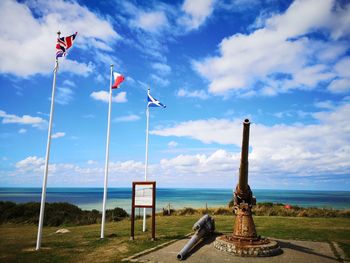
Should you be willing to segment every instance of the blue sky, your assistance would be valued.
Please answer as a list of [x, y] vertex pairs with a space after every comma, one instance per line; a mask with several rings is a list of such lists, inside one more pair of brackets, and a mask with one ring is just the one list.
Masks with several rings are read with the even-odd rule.
[[146, 107], [146, 91], [150, 86], [152, 95], [167, 105], [167, 109], [151, 108], [149, 156], [149, 180], [156, 180], [159, 187], [216, 187], [233, 188], [236, 184], [239, 165], [243, 118], [251, 119], [250, 180], [251, 188], [350, 190], [350, 69], [350, 1], [315, 0], [293, 1], [264, 0], [198, 1], [193, 0], [169, 1], [20, 1], [2, 0], [0, 6], [0, 186], [42, 186], [55, 52], [56, 32], [61, 29], [62, 37], [78, 32], [77, 38], [67, 57], [60, 60], [56, 93], [48, 187], [103, 187], [103, 182], [108, 106], [107, 100], [110, 64], [127, 79], [113, 92], [111, 133], [109, 187], [129, 187], [132, 181], [143, 180], [145, 151]]

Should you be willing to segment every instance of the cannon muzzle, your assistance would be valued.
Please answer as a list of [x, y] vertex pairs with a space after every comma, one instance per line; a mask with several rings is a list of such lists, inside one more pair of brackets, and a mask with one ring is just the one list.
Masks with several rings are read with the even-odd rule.
[[249, 119], [245, 119], [243, 123], [243, 135], [242, 144], [241, 159], [239, 175], [239, 187], [241, 191], [246, 191], [248, 188], [248, 163], [249, 143], [249, 137], [250, 123]]
[[214, 232], [215, 230], [215, 222], [213, 218], [206, 214], [196, 222], [193, 226], [193, 230], [196, 231], [195, 233], [182, 249], [177, 255], [177, 259], [180, 260], [184, 260], [186, 256], [195, 246], [202, 238]]

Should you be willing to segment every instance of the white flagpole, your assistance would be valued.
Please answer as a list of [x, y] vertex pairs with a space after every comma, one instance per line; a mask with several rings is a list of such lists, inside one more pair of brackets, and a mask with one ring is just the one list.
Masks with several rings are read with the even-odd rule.
[[106, 150], [105, 170], [104, 185], [103, 205], [102, 211], [102, 215], [101, 234], [101, 239], [105, 238], [104, 237], [105, 219], [106, 208], [107, 190], [108, 171], [109, 157], [109, 151], [110, 131], [110, 121], [111, 115], [112, 95], [112, 87], [113, 69], [113, 65], [111, 65], [110, 79], [110, 83], [109, 90], [110, 88], [109, 100], [108, 119], [107, 135]]
[[[58, 60], [56, 56], [55, 64], [53, 82], [50, 113], [49, 124], [48, 133], [45, 162], [44, 175], [42, 189], [41, 203], [40, 210], [39, 221], [37, 237], [36, 250], [39, 250], [41, 246], [42, 232], [44, 216], [46, 193], [47, 182], [48, 172], [49, 159], [50, 155], [51, 137], [52, 124], [54, 109], [54, 100], [55, 94], [56, 80], [56, 76], [58, 68]], [[61, 33], [60, 31], [57, 32], [58, 38], [59, 38]]]
[[[144, 174], [145, 181], [147, 181], [148, 163], [148, 147], [149, 129], [149, 108], [147, 104], [146, 115], [147, 122], [146, 127], [146, 142], [145, 159], [145, 176]], [[144, 208], [143, 213], [143, 232], [147, 231], [146, 230], [146, 208]], [[148, 94], [150, 91], [150, 89], [148, 89]]]

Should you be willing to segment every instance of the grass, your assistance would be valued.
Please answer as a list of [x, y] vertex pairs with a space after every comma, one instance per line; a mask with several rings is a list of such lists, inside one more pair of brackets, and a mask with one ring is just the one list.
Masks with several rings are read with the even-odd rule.
[[[130, 221], [127, 219], [117, 222], [106, 223], [105, 239], [100, 241], [100, 224], [66, 227], [72, 232], [65, 234], [55, 234], [56, 230], [64, 227], [44, 227], [42, 245], [42, 250], [34, 251], [36, 239], [37, 225], [9, 224], [0, 225], [0, 262], [120, 262], [121, 259], [170, 240], [182, 237], [191, 231], [192, 226], [198, 219], [200, 215], [188, 215], [184, 216], [156, 216], [156, 235], [157, 241], [151, 242], [151, 231], [142, 233], [142, 220], [137, 220], [135, 224], [135, 241], [129, 241], [130, 231]], [[258, 234], [264, 236], [285, 239], [321, 241], [327, 242], [334, 241], [338, 243], [350, 257], [350, 218], [316, 218], [294, 217], [256, 216], [254, 218]], [[234, 217], [225, 215], [215, 215], [217, 232], [232, 232]]]

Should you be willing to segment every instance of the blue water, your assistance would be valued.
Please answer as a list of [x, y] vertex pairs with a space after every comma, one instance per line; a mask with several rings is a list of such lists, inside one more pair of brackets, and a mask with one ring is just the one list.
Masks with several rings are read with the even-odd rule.
[[[290, 204], [305, 207], [335, 208], [338, 209], [350, 209], [350, 191], [318, 191], [296, 190], [266, 190], [258, 189], [253, 191], [257, 199], [257, 202], [268, 202]], [[165, 207], [170, 203], [171, 207], [177, 209], [185, 207], [203, 208], [207, 205], [211, 207], [227, 206], [232, 197], [232, 189], [177, 189], [161, 188], [156, 191], [157, 211]], [[68, 202], [76, 205], [83, 209], [89, 210], [94, 209], [101, 210], [102, 206], [103, 188], [47, 188], [46, 202]], [[40, 202], [41, 196], [41, 188], [0, 188], [0, 201], [11, 201], [19, 203], [30, 202]], [[130, 212], [131, 200], [131, 188], [109, 188], [108, 193], [107, 208], [121, 207]]]

